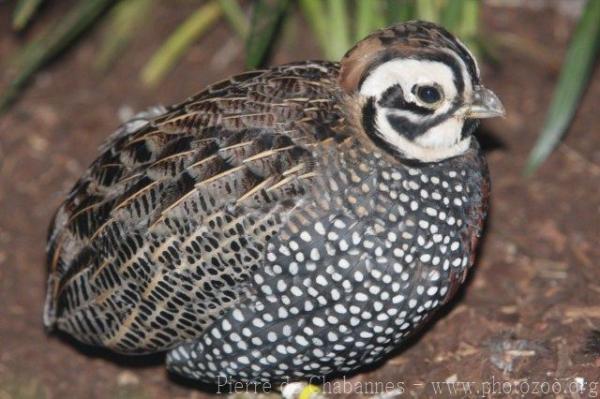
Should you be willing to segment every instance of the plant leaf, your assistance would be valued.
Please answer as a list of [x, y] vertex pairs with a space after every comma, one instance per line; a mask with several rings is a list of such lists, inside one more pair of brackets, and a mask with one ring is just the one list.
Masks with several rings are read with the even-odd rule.
[[470, 44], [475, 41], [478, 33], [480, 8], [480, 0], [462, 0], [463, 5], [461, 19], [463, 20], [458, 25], [457, 34]]
[[300, 6], [318, 42], [322, 52], [326, 55], [331, 54], [329, 37], [328, 36], [328, 23], [327, 16], [324, 9], [322, 0], [300, 0]]
[[387, 13], [388, 17], [387, 22], [389, 24], [393, 24], [410, 20], [416, 18], [416, 8], [414, 0], [387, 0]]
[[415, 13], [417, 19], [433, 22], [439, 22], [440, 18], [440, 14], [439, 3], [437, 0], [417, 0], [416, 3]]
[[600, 43], [600, 1], [594, 0], [589, 0], [579, 21], [564, 59], [564, 63], [561, 72], [543, 129], [529, 157], [524, 173], [530, 176], [543, 163], [566, 133], [587, 83], [597, 54]]
[[222, 10], [225, 17], [228, 21], [230, 25], [238, 35], [238, 36], [246, 41], [249, 30], [249, 24], [247, 19], [242, 9], [236, 0], [219, 0], [219, 4]]
[[246, 45], [246, 66], [251, 69], [262, 65], [266, 56], [276, 37], [276, 33], [289, 4], [289, 0], [258, 0], [255, 4], [250, 31]]
[[365, 1], [356, 1], [356, 27], [354, 40], [357, 41], [366, 36], [371, 30], [373, 10], [373, 2]]
[[119, 55], [125, 48], [142, 22], [146, 19], [154, 0], [121, 0], [111, 11], [108, 17], [110, 19], [99, 54], [95, 62], [95, 68], [101, 71], [107, 71]]
[[190, 46], [218, 21], [222, 14], [222, 9], [217, 1], [213, 0], [205, 4], [198, 9], [183, 22], [176, 29], [155, 53], [147, 64], [143, 68], [141, 74], [141, 80], [147, 86], [154, 86], [159, 83], [166, 74], [173, 66]]
[[347, 8], [348, 5], [345, 0], [328, 0], [329, 21], [329, 38], [331, 45], [329, 54], [326, 54], [327, 58], [334, 60], [340, 59], [350, 47], [350, 38]]
[[441, 4], [439, 11], [440, 19], [443, 26], [461, 39], [474, 54], [477, 57], [483, 54], [488, 54], [491, 52], [484, 53], [484, 49], [482, 48], [485, 44], [482, 38], [478, 36], [480, 5], [480, 0], [447, 0]]
[[465, 0], [455, 0], [453, 1], [447, 1], [444, 6], [442, 10], [441, 21], [445, 28], [452, 32], [458, 33], [460, 29], [462, 20], [464, 13]]
[[12, 23], [13, 29], [17, 31], [23, 30], [28, 24], [39, 8], [43, 1], [44, 0], [19, 0], [16, 6], [13, 14]]
[[385, 27], [386, 23], [383, 7], [385, 5], [380, 2], [366, 1], [362, 1], [358, 0], [356, 3], [356, 27], [354, 39], [355, 41], [359, 41], [375, 30]]
[[107, 8], [113, 4], [114, 0], [81, 0], [72, 10], [48, 31], [37, 39], [27, 44], [17, 55], [12, 64], [12, 69], [18, 71], [16, 77], [10, 82], [8, 87], [0, 98], [0, 113], [6, 110], [15, 99], [31, 77], [53, 58], [71, 44], [88, 28], [94, 23]]

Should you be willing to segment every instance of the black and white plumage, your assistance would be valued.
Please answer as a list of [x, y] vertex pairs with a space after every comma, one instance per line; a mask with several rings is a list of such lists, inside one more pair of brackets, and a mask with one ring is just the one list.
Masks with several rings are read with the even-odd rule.
[[489, 185], [485, 161], [473, 134], [477, 119], [504, 113], [498, 98], [481, 86], [477, 64], [465, 46], [445, 30], [428, 22], [408, 22], [376, 32], [351, 49], [340, 63], [302, 62], [244, 74], [214, 85], [178, 105], [139, 116], [115, 133], [60, 207], [50, 228], [48, 249], [49, 277], [44, 324], [66, 331], [82, 341], [131, 354], [170, 350], [166, 360], [172, 372], [213, 383], [220, 377], [246, 382], [300, 380], [352, 371], [381, 359], [426, 321], [457, 290], [471, 265], [485, 215]]

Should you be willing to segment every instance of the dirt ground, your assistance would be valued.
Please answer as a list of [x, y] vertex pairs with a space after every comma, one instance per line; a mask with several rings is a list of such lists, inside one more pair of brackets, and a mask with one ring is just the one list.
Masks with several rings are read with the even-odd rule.
[[[500, 64], [483, 66], [483, 81], [501, 97], [509, 113], [505, 119], [484, 122], [480, 137], [487, 149], [493, 183], [492, 210], [477, 266], [461, 294], [419, 338], [381, 367], [359, 374], [348, 381], [369, 397], [378, 387], [355, 382], [390, 382], [405, 390], [401, 397], [532, 396], [579, 398], [600, 396], [600, 332], [593, 341], [592, 329], [600, 329], [600, 113], [600, 71], [598, 67], [567, 139], [533, 178], [523, 178], [520, 171], [542, 125], [573, 21], [550, 11], [535, 11], [487, 6], [483, 16], [485, 33], [510, 33], [524, 42], [517, 48], [499, 48]], [[179, 7], [159, 6], [110, 75], [100, 76], [91, 68], [103, 35], [103, 25], [39, 76], [11, 111], [0, 119], [0, 398], [203, 398], [209, 394], [169, 377], [162, 366], [162, 356], [126, 358], [78, 345], [66, 338], [45, 335], [41, 319], [45, 277], [45, 229], [59, 201], [95, 156], [98, 145], [117, 126], [119, 109], [139, 110], [156, 103], [169, 103], [181, 100], [211, 82], [242, 70], [241, 44], [224, 25], [195, 46], [157, 89], [145, 89], [136, 75], [157, 46], [183, 16], [194, 8], [193, 2], [178, 2]], [[299, 40], [301, 24], [288, 28], [273, 58], [273, 64], [319, 56], [312, 40]], [[9, 31], [9, 20], [13, 1], [0, 3], [0, 60], [4, 61], [24, 40]], [[28, 36], [33, 34], [64, 10], [70, 2], [50, 6]]]

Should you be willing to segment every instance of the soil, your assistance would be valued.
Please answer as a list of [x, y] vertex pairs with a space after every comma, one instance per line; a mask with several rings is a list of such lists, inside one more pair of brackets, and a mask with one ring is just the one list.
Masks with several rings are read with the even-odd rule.
[[[505, 119], [485, 121], [479, 135], [488, 153], [493, 184], [492, 209], [478, 262], [462, 292], [423, 333], [383, 365], [347, 379], [356, 396], [390, 388], [389, 382], [404, 392], [402, 397], [441, 397], [456, 396], [558, 396], [566, 398], [596, 397], [600, 390], [600, 335], [591, 332], [600, 328], [600, 140], [599, 130], [600, 68], [596, 70], [568, 136], [537, 173], [526, 179], [521, 171], [543, 123], [565, 48], [574, 25], [573, 20], [549, 10], [531, 11], [487, 5], [483, 13], [483, 30], [490, 35], [511, 33], [519, 46], [499, 47], [497, 65], [483, 65], [483, 81], [501, 97], [509, 113]], [[71, 185], [96, 155], [97, 148], [115, 127], [124, 108], [139, 110], [157, 103], [171, 103], [181, 100], [207, 84], [243, 70], [242, 43], [222, 24], [192, 48], [158, 88], [148, 89], [139, 84], [138, 73], [151, 54], [179, 21], [195, 8], [193, 2], [178, 1], [178, 8], [161, 3], [108, 75], [95, 73], [93, 63], [107, 28], [103, 24], [39, 75], [11, 110], [0, 118], [0, 398], [205, 398], [211, 394], [167, 375], [162, 364], [163, 356], [127, 358], [77, 344], [68, 338], [45, 334], [41, 318], [45, 286], [45, 233], [50, 217]], [[31, 31], [20, 38], [8, 29], [14, 2], [0, 2], [0, 60], [5, 61], [27, 38], [35, 35], [74, 2], [51, 2]], [[318, 57], [318, 49], [312, 40], [300, 40], [304, 24], [297, 23], [286, 30], [271, 63]], [[451, 383], [474, 382], [470, 386]]]

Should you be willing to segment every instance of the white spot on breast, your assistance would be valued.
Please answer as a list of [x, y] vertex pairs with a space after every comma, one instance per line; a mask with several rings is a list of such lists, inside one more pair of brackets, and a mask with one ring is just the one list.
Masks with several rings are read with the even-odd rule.
[[326, 286], [328, 283], [327, 279], [322, 275], [318, 275], [316, 278], [316, 283], [322, 286]]
[[320, 260], [320, 254], [318, 249], [316, 248], [314, 248], [311, 250], [310, 257], [313, 261], [317, 261]]
[[346, 228], [346, 224], [340, 219], [336, 219], [334, 222], [334, 226], [339, 229], [344, 229]]
[[325, 321], [319, 317], [314, 317], [312, 321], [314, 325], [315, 325], [319, 327], [324, 327], [325, 325]]
[[342, 240], [344, 239], [340, 240], [339, 245], [340, 250], [345, 252], [346, 251], [348, 250], [349, 246], [349, 245], [346, 240]]
[[326, 232], [324, 227], [322, 223], [321, 222], [317, 222], [315, 225], [315, 230], [318, 234], [323, 235], [325, 235]]
[[364, 302], [368, 300], [368, 298], [364, 293], [360, 293], [360, 292], [355, 295], [355, 299], [360, 302]]
[[287, 289], [287, 285], [285, 281], [282, 279], [280, 279], [277, 283], [277, 288], [279, 292], [283, 292]]
[[338, 262], [338, 266], [344, 269], [348, 268], [350, 265], [350, 264], [345, 258], [341, 258]]
[[362, 282], [364, 278], [364, 276], [362, 272], [358, 271], [357, 270], [354, 274], [354, 280], [358, 282]]
[[433, 208], [431, 207], [427, 207], [426, 209], [425, 207], [425, 212], [430, 216], [435, 217], [437, 215], [437, 211]]
[[232, 315], [237, 321], [242, 322], [244, 321], [244, 318], [243, 314], [239, 309], [235, 309], [232, 314]]
[[246, 356], [240, 356], [242, 357], [238, 357], [238, 359], [237, 359], [239, 363], [246, 364], [246, 365], [250, 364], [250, 361], [248, 357]]

